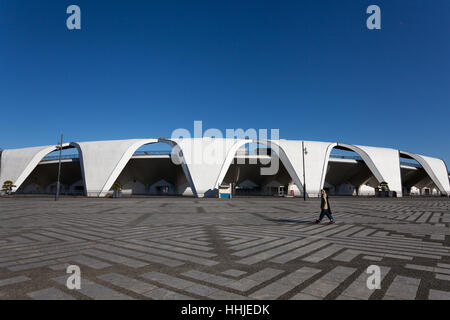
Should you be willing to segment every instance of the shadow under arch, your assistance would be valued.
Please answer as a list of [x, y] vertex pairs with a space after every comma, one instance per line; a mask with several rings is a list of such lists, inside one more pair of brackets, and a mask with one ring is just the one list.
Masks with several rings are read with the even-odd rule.
[[61, 171], [59, 171], [59, 161], [60, 155], [59, 148], [55, 148], [55, 150], [45, 156], [38, 164], [21, 185], [21, 186], [16, 192], [22, 194], [40, 194], [55, 195], [57, 191], [58, 181], [58, 175], [59, 177], [59, 195], [84, 195], [84, 189], [82, 179], [82, 172], [80, 164], [78, 151], [75, 147], [65, 144], [61, 153]]
[[154, 143], [158, 141], [155, 139], [143, 139], [141, 140], [135, 140], [132, 144], [128, 146], [124, 153], [122, 154], [120, 159], [115, 165], [112, 171], [110, 172], [106, 182], [103, 183], [99, 190], [91, 190], [89, 182], [90, 177], [88, 177], [90, 168], [89, 159], [90, 155], [89, 151], [83, 142], [72, 142], [69, 144], [77, 148], [80, 156], [80, 165], [81, 167], [85, 193], [86, 196], [95, 196], [96, 192], [98, 197], [104, 197], [111, 188], [118, 177], [137, 149], [144, 145]]
[[[36, 168], [41, 161], [48, 155], [55, 151], [59, 151], [59, 146], [55, 145], [40, 147], [19, 149], [3, 150], [2, 155], [2, 165], [4, 171], [8, 171], [8, 166], [17, 164], [13, 163], [9, 163], [9, 153], [16, 153], [22, 156], [24, 154], [30, 152], [29, 155], [24, 157], [26, 160], [26, 164], [20, 169], [20, 173], [15, 177], [11, 177], [7, 179], [13, 181], [16, 186], [13, 190], [14, 192], [18, 190], [30, 175]], [[63, 150], [73, 148], [69, 143], [65, 143], [61, 146]], [[2, 179], [5, 179], [3, 176]]]
[[[216, 181], [215, 185], [216, 189], [224, 179], [229, 169], [238, 150], [243, 146], [251, 143], [265, 145], [269, 147], [279, 158], [297, 187], [303, 193], [303, 184], [295, 169], [288, 156], [284, 150], [279, 144], [272, 140], [245, 139], [238, 139], [228, 153]], [[273, 156], [270, 160], [273, 161]], [[298, 151], [301, 152], [301, 149]]]
[[[400, 157], [417, 161], [424, 170], [428, 176], [441, 193], [445, 195], [450, 196], [450, 189], [448, 181], [441, 181], [438, 176], [440, 175], [434, 171], [440, 168], [433, 168], [431, 162], [429, 164], [430, 160], [440, 163], [434, 165], [440, 165], [442, 170], [447, 177], [449, 176], [445, 174], [449, 172], [448, 171], [445, 163], [443, 160], [435, 158], [425, 157], [421, 155], [416, 154], [404, 151], [399, 151]], [[445, 186], [445, 182], [448, 184]]]
[[[144, 146], [159, 143], [165, 143], [173, 147], [177, 145], [176, 143], [165, 139], [137, 139], [135, 140], [113, 141], [107, 141], [107, 143], [122, 143], [126, 144], [120, 158], [113, 166], [112, 171], [106, 174], [107, 178], [99, 185], [98, 190], [92, 190], [90, 187], [90, 182], [89, 171], [93, 169], [91, 163], [90, 165], [92, 154], [91, 156], [92, 150], [89, 150], [86, 146], [87, 143], [73, 142], [70, 144], [78, 149], [80, 156], [80, 165], [82, 169], [83, 180], [87, 196], [93, 196], [102, 197], [106, 196], [119, 176], [130, 161], [137, 150]], [[195, 192], [188, 169], [182, 160], [181, 164], [187, 180], [193, 192]]]
[[174, 140], [170, 139], [161, 138], [157, 141], [163, 143], [164, 143], [172, 147], [173, 148], [171, 154], [171, 160], [176, 160], [182, 167], [184, 173], [192, 191], [193, 195], [198, 198], [198, 194], [194, 183], [185, 159], [183, 153], [183, 151], [180, 145]]
[[364, 163], [368, 168], [375, 179], [380, 183], [384, 181], [384, 179], [380, 172], [373, 161], [370, 157], [365, 151], [358, 147], [354, 145], [340, 143], [336, 142], [337, 143], [330, 143], [327, 148], [326, 154], [322, 171], [322, 175], [321, 180], [320, 189], [324, 188], [327, 172], [328, 167], [331, 153], [333, 149], [343, 150], [347, 151], [354, 152], [359, 155]]

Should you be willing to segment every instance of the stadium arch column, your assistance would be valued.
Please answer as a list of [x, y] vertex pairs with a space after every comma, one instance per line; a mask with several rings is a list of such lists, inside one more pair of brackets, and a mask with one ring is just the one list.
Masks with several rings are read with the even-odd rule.
[[[335, 147], [340, 147], [357, 153], [363, 160], [379, 183], [383, 182], [387, 182], [391, 191], [395, 191], [398, 197], [402, 197], [402, 190], [400, 166], [400, 162], [399, 151], [394, 149], [352, 145], [340, 143], [330, 143], [326, 149], [326, 154], [324, 158], [320, 188], [323, 188], [327, 171], [328, 163], [331, 151]], [[320, 148], [321, 156], [324, 149], [324, 145]]]
[[355, 145], [339, 144], [339, 146], [347, 147], [360, 155], [379, 183], [383, 182], [387, 182], [390, 190], [395, 191], [398, 197], [402, 197], [402, 184], [401, 180], [400, 157], [399, 150], [388, 148], [372, 147]]
[[323, 188], [327, 171], [328, 163], [331, 151], [338, 143], [323, 142], [309, 141], [304, 141], [305, 153], [304, 157], [305, 167], [305, 174], [306, 192], [308, 196], [313, 197], [320, 197], [320, 190]]
[[[292, 179], [302, 195], [304, 191], [303, 188], [303, 168], [302, 141], [296, 140], [269, 140], [268, 145], [277, 153], [279, 157], [289, 174]], [[277, 145], [274, 150], [273, 145]], [[263, 141], [259, 143], [264, 143]]]
[[450, 183], [448, 177], [448, 171], [446, 165], [444, 161], [440, 159], [407, 152], [400, 151], [401, 154], [404, 154], [412, 158], [418, 162], [422, 166], [433, 182], [444, 195], [450, 196]]
[[137, 149], [146, 144], [158, 143], [158, 139], [132, 139], [130, 140], [116, 140], [106, 141], [84, 142], [73, 142], [70, 144], [78, 149], [80, 156], [80, 163], [82, 171], [83, 179], [85, 186], [85, 194], [89, 197], [105, 197], [122, 171]]
[[175, 155], [180, 160], [187, 178], [191, 186], [194, 195], [198, 197], [213, 197], [217, 195], [217, 189], [220, 182], [219, 179], [227, 162], [231, 163], [238, 148], [244, 144], [251, 142], [250, 140], [238, 139], [231, 139], [203, 137], [202, 138], [166, 139], [161, 139], [158, 141], [168, 143], [174, 146], [172, 157]]
[[[16, 149], [6, 149], [1, 153], [0, 180], [0, 185], [3, 185], [4, 182], [8, 180], [12, 181], [16, 187], [11, 191], [15, 192], [42, 160], [46, 156], [50, 153], [59, 149], [55, 144], [54, 146], [46, 146], [26, 148]], [[70, 145], [66, 143], [67, 144], [63, 144], [63, 148], [66, 148]]]
[[[303, 182], [302, 178], [303, 170], [303, 164], [301, 152], [301, 147], [302, 141], [274, 140], [265, 140], [243, 139], [236, 139], [234, 144], [226, 151], [228, 152], [216, 181], [215, 185], [218, 186], [223, 180], [231, 164], [238, 149], [246, 144], [251, 143], [263, 144], [268, 146], [277, 154], [294, 182], [303, 194]], [[227, 140], [234, 141], [229, 139]]]

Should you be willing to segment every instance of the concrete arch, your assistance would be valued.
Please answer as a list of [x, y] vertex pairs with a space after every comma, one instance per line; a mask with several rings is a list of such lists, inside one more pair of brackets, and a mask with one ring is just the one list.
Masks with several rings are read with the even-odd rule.
[[218, 175], [214, 184], [214, 187], [217, 188], [222, 182], [225, 177], [225, 176], [231, 165], [238, 150], [239, 149], [246, 144], [251, 143], [255, 142], [254, 141], [253, 139], [236, 139], [234, 145], [229, 149], [225, 159], [221, 167]]
[[442, 194], [450, 196], [450, 183], [448, 177], [448, 171], [446, 165], [444, 161], [440, 159], [421, 155], [407, 152], [403, 151], [400, 151], [400, 154], [413, 159], [417, 161], [421, 165], [425, 171]]
[[[13, 192], [17, 191], [26, 179], [43, 159], [47, 155], [59, 149], [59, 147], [55, 145], [51, 146], [45, 146], [28, 148], [14, 149], [6, 149], [1, 153], [0, 184], [10, 179], [16, 186], [13, 190]], [[69, 143], [63, 144], [63, 148], [69, 148]]]
[[382, 182], [385, 181], [385, 180], [380, 172], [372, 159], [366, 151], [361, 148], [357, 146], [353, 145], [338, 143], [336, 147], [342, 147], [346, 149], [354, 152], [358, 154], [369, 168], [373, 175], [374, 175], [378, 182]]
[[144, 145], [148, 144], [157, 143], [159, 139], [133, 139], [129, 140], [118, 140], [86, 142], [72, 142], [71, 145], [76, 147], [79, 151], [80, 157], [80, 163], [82, 170], [85, 189], [85, 195], [92, 197], [104, 197], [108, 192], [137, 149]]
[[[189, 184], [196, 197], [215, 195], [219, 184], [224, 179], [238, 149], [248, 143], [256, 143], [268, 145], [276, 153], [299, 190], [302, 191], [305, 184], [307, 196], [317, 196], [325, 183], [326, 173], [332, 148], [339, 147], [356, 152], [363, 160], [378, 182], [384, 181], [388, 182], [390, 189], [397, 192], [398, 197], [402, 195], [402, 189], [400, 169], [400, 154], [414, 159], [420, 163], [434, 184], [442, 194], [450, 195], [450, 189], [447, 168], [443, 160], [393, 149], [344, 144], [336, 142], [322, 142], [291, 140], [265, 140], [209, 138], [196, 138], [192, 139], [141, 139], [89, 142], [75, 142], [63, 144], [63, 148], [78, 148], [85, 193], [89, 196], [104, 196], [115, 182], [137, 149], [146, 144], [161, 142], [171, 145], [174, 149], [180, 164], [188, 182], [183, 184]], [[12, 180], [18, 189], [46, 155], [59, 149], [56, 145], [29, 148], [0, 150], [0, 184], [7, 180]], [[306, 151], [303, 156], [303, 145]]]
[[302, 141], [274, 140], [237, 139], [228, 152], [216, 180], [214, 187], [217, 188], [224, 178], [231, 165], [237, 150], [246, 144], [251, 143], [263, 144], [269, 146], [276, 153], [299, 190], [303, 193], [303, 185], [302, 176], [303, 164], [301, 156], [302, 145]]
[[313, 195], [317, 197], [320, 196], [320, 190], [324, 188], [327, 170], [329, 159], [332, 149], [338, 145], [338, 143], [323, 142], [309, 141], [305, 141], [305, 154], [306, 188], [309, 194]]
[[238, 144], [242, 140], [231, 139], [202, 137], [204, 138], [168, 139], [160, 139], [159, 141], [167, 143], [174, 147], [172, 157], [177, 157], [182, 166], [188, 181], [195, 196], [200, 197], [208, 197], [215, 196], [218, 188], [218, 178], [221, 174], [225, 163], [229, 160], [230, 151], [239, 148]]
[[[271, 149], [275, 151], [285, 167], [301, 194], [303, 194], [303, 155], [302, 157], [303, 142], [296, 140], [270, 140], [266, 141], [258, 140], [258, 143], [265, 144], [271, 147]], [[272, 148], [273, 144], [277, 147]]]
[[333, 148], [338, 147], [355, 152], [361, 157], [378, 182], [387, 182], [391, 191], [395, 191], [398, 197], [402, 196], [401, 174], [400, 169], [400, 159], [398, 150], [386, 148], [380, 148], [354, 145], [339, 143], [329, 143], [326, 149], [326, 155], [324, 160], [324, 164], [322, 172], [321, 184], [321, 188], [323, 188], [327, 171], [326, 169], [328, 165], [330, 155]]
[[188, 166], [184, 157], [183, 151], [183, 147], [181, 143], [184, 139], [167, 139], [161, 138], [157, 140], [160, 142], [165, 143], [173, 147], [171, 154], [171, 159], [176, 163], [181, 165], [193, 195], [197, 197], [199, 196], [196, 186], [192, 177]]

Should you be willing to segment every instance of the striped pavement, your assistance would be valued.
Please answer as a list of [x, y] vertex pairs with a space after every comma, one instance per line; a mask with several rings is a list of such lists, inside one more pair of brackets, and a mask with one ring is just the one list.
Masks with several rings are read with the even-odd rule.
[[[75, 299], [156, 299], [199, 300], [206, 299], [249, 300], [273, 299], [298, 300], [336, 299], [341, 300], [371, 300], [450, 299], [450, 200], [446, 198], [414, 198], [392, 199], [358, 198], [331, 198], [337, 224], [311, 224], [318, 217], [318, 199], [276, 198], [237, 198], [230, 200], [182, 198], [158, 198], [100, 199], [62, 198], [58, 203], [49, 198], [15, 197], [1, 197], [0, 205], [0, 299], [70, 300]], [[81, 290], [69, 290], [66, 285], [69, 275], [65, 272], [69, 265], [78, 265], [81, 271]], [[372, 265], [380, 266], [380, 288], [375, 290], [367, 288], [367, 268]]]

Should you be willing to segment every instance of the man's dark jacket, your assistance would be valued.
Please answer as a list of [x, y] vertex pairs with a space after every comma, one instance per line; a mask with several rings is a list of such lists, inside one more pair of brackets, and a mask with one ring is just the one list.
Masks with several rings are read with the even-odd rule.
[[[322, 211], [324, 209], [325, 201], [324, 196], [321, 196], [321, 207]], [[330, 204], [328, 195], [327, 197], [328, 209], [330, 213], [332, 213]]]

